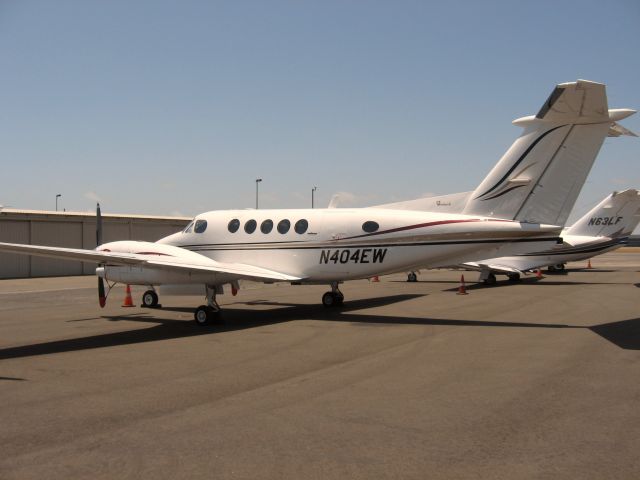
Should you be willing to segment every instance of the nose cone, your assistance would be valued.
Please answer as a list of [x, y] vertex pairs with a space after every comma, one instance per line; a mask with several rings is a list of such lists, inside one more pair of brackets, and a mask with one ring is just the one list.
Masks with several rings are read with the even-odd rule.
[[179, 244], [179, 240], [182, 235], [182, 231], [177, 233], [173, 234], [163, 238], [157, 241], [156, 243], [161, 244], [171, 245], [175, 245]]

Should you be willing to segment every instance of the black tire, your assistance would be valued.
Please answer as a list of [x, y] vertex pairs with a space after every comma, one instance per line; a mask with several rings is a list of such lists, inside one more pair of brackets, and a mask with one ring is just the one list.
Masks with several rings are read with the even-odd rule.
[[209, 324], [213, 320], [213, 315], [211, 315], [211, 308], [205, 305], [201, 305], [195, 310], [194, 315], [194, 319], [199, 326], [205, 326]]
[[322, 303], [324, 307], [329, 308], [333, 307], [338, 303], [336, 297], [333, 292], [326, 292], [322, 297]]
[[520, 281], [521, 278], [519, 273], [513, 273], [507, 275], [510, 282], [516, 282]]
[[552, 265], [550, 266], [548, 266], [547, 271], [550, 272], [554, 272], [556, 271], [556, 267]]
[[143, 307], [152, 308], [157, 306], [158, 304], [158, 296], [156, 292], [152, 290], [148, 290], [143, 294], [142, 299], [142, 305]]
[[556, 268], [560, 271], [565, 271], [566, 269], [566, 265], [563, 263], [556, 265]]
[[339, 306], [343, 305], [344, 301], [344, 295], [341, 293], [337, 293], [339, 294], [335, 294], [335, 297], [336, 305]]
[[417, 282], [417, 275], [413, 272], [408, 273], [407, 282]]

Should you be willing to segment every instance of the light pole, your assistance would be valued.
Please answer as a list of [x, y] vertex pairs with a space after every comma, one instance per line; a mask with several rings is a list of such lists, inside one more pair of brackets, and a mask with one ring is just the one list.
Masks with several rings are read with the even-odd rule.
[[312, 210], [314, 207], [314, 193], [317, 189], [317, 186], [314, 186], [311, 191], [311, 196]]
[[262, 180], [263, 179], [259, 178], [255, 180], [256, 184], [256, 211], [259, 207], [258, 196], [259, 187], [258, 187], [260, 182], [262, 182]]
[[58, 198], [59, 198], [63, 195], [59, 194], [56, 194], [56, 211], [58, 211]]

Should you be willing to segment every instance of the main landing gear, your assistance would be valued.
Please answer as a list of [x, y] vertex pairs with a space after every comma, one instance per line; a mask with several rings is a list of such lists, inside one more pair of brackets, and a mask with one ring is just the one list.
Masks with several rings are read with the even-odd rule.
[[202, 305], [197, 308], [194, 313], [194, 319], [198, 325], [203, 326], [219, 321], [220, 321], [221, 309], [216, 300], [216, 293], [217, 295], [216, 287], [211, 288], [207, 285], [206, 290], [207, 305]]
[[332, 291], [325, 293], [322, 297], [322, 302], [325, 308], [329, 308], [342, 305], [344, 301], [344, 297], [343, 293], [339, 290], [338, 286], [338, 282], [332, 282], [331, 285]]
[[417, 274], [414, 272], [410, 272], [407, 277], [407, 282], [417, 282]]
[[494, 274], [490, 272], [483, 280], [484, 285], [495, 285], [497, 281], [495, 274]]
[[559, 271], [561, 272], [565, 271], [566, 267], [564, 263], [560, 263], [562, 264], [552, 265], [548, 266], [547, 271], [550, 272], [555, 272]]
[[144, 292], [142, 299], [142, 307], [149, 308], [159, 308], [159, 299], [157, 293], [152, 289]]

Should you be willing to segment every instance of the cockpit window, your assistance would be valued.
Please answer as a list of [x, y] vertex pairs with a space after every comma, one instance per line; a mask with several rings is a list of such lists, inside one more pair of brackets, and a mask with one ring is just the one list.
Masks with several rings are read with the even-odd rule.
[[195, 223], [194, 232], [197, 233], [202, 233], [206, 230], [207, 226], [207, 221], [205, 220], [197, 220]]
[[191, 221], [184, 230], [183, 233], [190, 233], [192, 229], [193, 225], [195, 222], [196, 221]]

